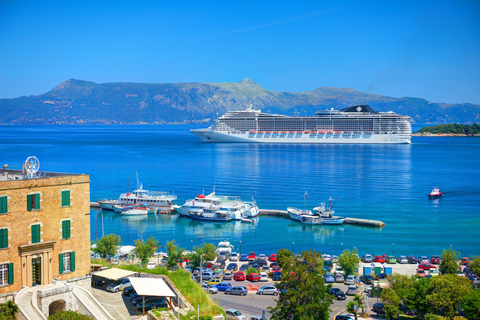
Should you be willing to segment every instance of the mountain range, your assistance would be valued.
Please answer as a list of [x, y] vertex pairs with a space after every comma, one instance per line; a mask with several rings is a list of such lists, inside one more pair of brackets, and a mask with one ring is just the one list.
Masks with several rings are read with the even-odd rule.
[[288, 115], [313, 116], [316, 110], [339, 109], [357, 104], [369, 104], [374, 110], [383, 112], [390, 111], [409, 116], [417, 123], [467, 123], [480, 122], [480, 105], [466, 103], [460, 104], [433, 103], [421, 98], [395, 98], [372, 93], [366, 93], [346, 88], [320, 87], [314, 90], [300, 93], [269, 91], [247, 78], [237, 83], [173, 83], [156, 84], [134, 83], [97, 83], [72, 79], [65, 81], [47, 93], [10, 99], [0, 99], [0, 124], [129, 124], [198, 123], [212, 121], [230, 110], [243, 110], [249, 107], [269, 113], [275, 113]]

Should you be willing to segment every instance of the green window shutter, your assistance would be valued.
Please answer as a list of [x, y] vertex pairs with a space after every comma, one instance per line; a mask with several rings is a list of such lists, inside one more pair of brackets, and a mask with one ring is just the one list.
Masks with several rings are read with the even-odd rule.
[[63, 239], [67, 239], [70, 238], [70, 221], [68, 220], [66, 221], [62, 221], [62, 237]]
[[64, 190], [66, 191], [62, 191], [62, 206], [70, 206], [70, 191], [68, 190]]
[[0, 232], [0, 248], [7, 248], [8, 246], [8, 229], [1, 229]]
[[3, 196], [1, 197], [0, 198], [0, 214], [3, 213], [8, 213], [8, 205], [7, 207], [8, 200], [7, 196]]
[[59, 254], [59, 273], [62, 274], [64, 270], [63, 265], [63, 254]]
[[75, 252], [70, 252], [70, 271], [75, 271]]
[[13, 263], [9, 263], [8, 266], [8, 284], [13, 284], [14, 282], [14, 270]]
[[34, 195], [27, 195], [27, 210], [30, 211], [32, 210], [32, 196]]
[[40, 209], [40, 194], [35, 194], [35, 209]]
[[32, 225], [31, 229], [32, 237], [32, 243], [36, 243], [40, 242], [40, 225]]

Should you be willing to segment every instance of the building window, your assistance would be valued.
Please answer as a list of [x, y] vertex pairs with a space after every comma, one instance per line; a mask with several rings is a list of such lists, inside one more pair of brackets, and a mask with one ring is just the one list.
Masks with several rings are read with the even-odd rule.
[[35, 210], [39, 210], [40, 208], [40, 195], [38, 192], [37, 194], [33, 194], [27, 195], [27, 210], [30, 211]]
[[70, 190], [64, 190], [61, 192], [62, 198], [62, 207], [66, 207], [70, 206]]
[[7, 263], [5, 264], [1, 264], [0, 267], [0, 286], [2, 286], [12, 284], [14, 283], [13, 270], [13, 263]]
[[70, 224], [70, 220], [64, 220], [66, 221], [62, 221], [62, 239], [67, 239], [71, 237], [71, 232], [70, 234], [71, 229]]
[[36, 225], [32, 225], [31, 228], [32, 243], [39, 243], [40, 241], [40, 225], [38, 224]]
[[0, 214], [8, 213], [8, 197], [6, 196], [0, 196]]
[[59, 274], [76, 271], [75, 270], [75, 252], [68, 252], [59, 255]]
[[4, 228], [6, 229], [0, 229], [0, 249], [7, 248], [8, 248], [8, 229]]

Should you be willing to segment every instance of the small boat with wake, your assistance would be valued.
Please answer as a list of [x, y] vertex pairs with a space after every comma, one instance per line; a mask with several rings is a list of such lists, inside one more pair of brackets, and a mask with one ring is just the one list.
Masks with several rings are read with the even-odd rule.
[[428, 197], [431, 199], [438, 198], [442, 196], [443, 194], [436, 186], [429, 195], [428, 193]]

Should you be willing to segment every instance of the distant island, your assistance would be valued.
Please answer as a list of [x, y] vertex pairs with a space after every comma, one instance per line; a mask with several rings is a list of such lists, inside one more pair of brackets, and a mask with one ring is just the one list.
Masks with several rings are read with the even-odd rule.
[[473, 123], [473, 125], [457, 124], [443, 124], [430, 127], [424, 127], [412, 135], [417, 136], [480, 136], [480, 125]]
[[0, 99], [0, 125], [49, 124], [169, 124], [210, 123], [228, 111], [252, 108], [266, 112], [294, 116], [314, 116], [317, 110], [324, 110], [333, 108], [337, 110], [357, 104], [369, 104], [375, 111], [382, 112], [392, 111], [402, 115], [408, 115], [417, 123], [468, 123], [472, 120], [480, 119], [480, 105], [466, 103], [454, 104], [431, 102], [424, 99], [407, 97], [397, 98], [362, 92], [347, 88], [320, 87], [313, 90], [299, 93], [289, 92], [278, 92], [265, 89], [247, 77], [242, 81], [231, 83], [124, 83], [118, 82], [101, 84], [87, 81], [72, 79], [65, 81], [50, 91], [42, 94], [11, 99]]

